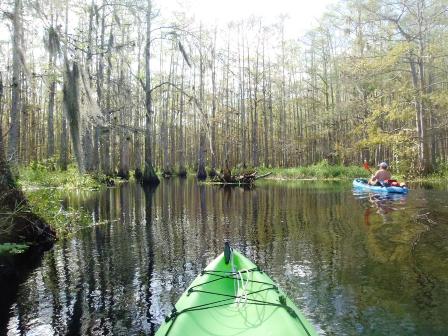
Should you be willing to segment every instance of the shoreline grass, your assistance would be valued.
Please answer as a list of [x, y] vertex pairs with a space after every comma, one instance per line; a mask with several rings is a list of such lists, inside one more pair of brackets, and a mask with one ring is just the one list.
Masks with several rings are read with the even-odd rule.
[[[271, 172], [272, 174], [266, 177], [267, 180], [341, 180], [359, 178], [369, 178], [372, 174], [361, 166], [353, 165], [343, 166], [345, 165], [332, 165], [325, 161], [322, 161], [316, 164], [308, 166], [290, 167], [266, 167], [262, 166], [255, 168], [235, 168], [231, 170], [233, 175], [243, 174], [245, 172], [250, 172], [257, 171], [258, 175], [262, 175]], [[395, 173], [392, 169], [392, 177], [398, 180], [409, 182], [444, 182], [448, 180], [448, 164], [438, 168], [438, 170], [427, 176], [418, 176], [412, 177]], [[189, 174], [194, 175], [195, 171], [189, 170]], [[373, 172], [376, 167], [371, 167]]]
[[32, 211], [43, 219], [55, 230], [58, 237], [61, 238], [65, 238], [82, 228], [90, 225], [92, 221], [91, 215], [87, 210], [82, 207], [76, 208], [69, 206], [65, 206], [63, 202], [68, 190], [59, 189], [55, 190], [42, 188], [43, 189], [28, 190], [24, 190]]
[[314, 165], [288, 168], [273, 168], [261, 167], [255, 170], [261, 175], [272, 171], [272, 175], [268, 176], [267, 179], [321, 179], [333, 180], [336, 179], [348, 179], [360, 177], [369, 177], [370, 174], [364, 168], [357, 166], [351, 166], [331, 165], [324, 163], [319, 163]]
[[[99, 190], [106, 185], [105, 182], [107, 177], [100, 174], [80, 174], [75, 165], [70, 165], [66, 171], [62, 171], [58, 169], [50, 169], [46, 165], [38, 163], [33, 163], [32, 165], [19, 168], [19, 175], [17, 183], [24, 193], [29, 203], [32, 212], [36, 214], [46, 221], [56, 232], [58, 237], [64, 239], [81, 228], [89, 226], [92, 222], [91, 215], [83, 208], [64, 207], [63, 201], [69, 191], [78, 190], [83, 190], [90, 191]], [[113, 181], [118, 182], [118, 178]]]
[[249, 168], [245, 169], [239, 168], [232, 169], [232, 174], [241, 174], [248, 171], [257, 171], [258, 175], [262, 175], [271, 172], [272, 174], [266, 177], [266, 179], [275, 180], [312, 180], [316, 179], [323, 180], [331, 180], [348, 179], [360, 177], [369, 177], [370, 173], [360, 166], [356, 166], [352, 165], [348, 166], [336, 165], [330, 165], [327, 161], [323, 161], [316, 164], [308, 166], [290, 167], [286, 168], [280, 167], [266, 167], [262, 166], [255, 168]]
[[105, 184], [102, 182], [106, 176], [89, 174], [80, 174], [75, 165], [70, 165], [66, 171], [62, 171], [57, 169], [52, 170], [41, 164], [36, 163], [30, 166], [19, 168], [19, 176], [17, 180], [18, 184], [23, 190], [47, 188], [53, 188], [69, 190], [78, 189], [84, 189], [93, 190], [101, 188]]

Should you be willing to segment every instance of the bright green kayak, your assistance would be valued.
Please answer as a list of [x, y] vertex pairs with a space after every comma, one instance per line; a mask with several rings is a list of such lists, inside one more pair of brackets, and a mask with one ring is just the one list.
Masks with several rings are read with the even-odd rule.
[[306, 335], [317, 335], [315, 329], [305, 318], [296, 306], [272, 280], [245, 256], [226, 245], [225, 252], [211, 262], [192, 283], [176, 303], [175, 308], [158, 330], [155, 336], [194, 336], [209, 335], [222, 336], [239, 335], [243, 336]]

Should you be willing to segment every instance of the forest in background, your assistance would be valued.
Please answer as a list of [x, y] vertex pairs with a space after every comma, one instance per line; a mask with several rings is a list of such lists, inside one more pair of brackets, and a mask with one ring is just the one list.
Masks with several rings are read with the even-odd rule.
[[387, 160], [399, 174], [424, 175], [447, 165], [448, 157], [448, 43], [448, 0], [424, 0], [396, 1], [372, 0], [342, 1], [326, 11], [316, 27], [293, 39], [285, 38], [285, 17], [279, 17], [277, 24], [265, 25], [259, 17], [230, 23], [225, 27], [206, 27], [182, 12], [168, 18], [150, 1], [45, 1], [10, 0], [0, 4], [0, 152], [13, 169], [39, 162], [64, 170], [74, 160], [80, 172], [95, 172], [127, 178], [132, 170], [146, 183], [157, 183], [156, 169], [166, 176], [174, 174], [185, 175], [187, 168], [195, 171], [201, 179], [227, 165], [231, 167], [290, 167], [311, 165], [323, 161], [333, 164], [361, 164], [364, 159], [372, 163]]

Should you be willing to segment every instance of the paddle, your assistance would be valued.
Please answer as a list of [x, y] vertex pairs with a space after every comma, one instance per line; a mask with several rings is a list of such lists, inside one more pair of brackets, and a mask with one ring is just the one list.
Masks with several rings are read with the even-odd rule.
[[[364, 168], [365, 169], [370, 172], [371, 175], [374, 175], [370, 168], [368, 163], [367, 160], [364, 160], [363, 166]], [[379, 184], [383, 187], [385, 187], [385, 185], [383, 181], [379, 181], [379, 180], [376, 182], [381, 183]]]
[[368, 163], [367, 160], [364, 160], [364, 164], [363, 165], [364, 169], [365, 169], [371, 173], [373, 176], [373, 173], [370, 168]]

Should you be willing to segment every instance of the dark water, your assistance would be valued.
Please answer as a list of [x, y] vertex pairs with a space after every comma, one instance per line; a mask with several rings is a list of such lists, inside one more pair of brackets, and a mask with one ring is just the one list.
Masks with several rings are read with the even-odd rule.
[[138, 185], [130, 184], [96, 193], [71, 194], [66, 202], [73, 206], [83, 206], [91, 212], [96, 226], [78, 232], [73, 238], [58, 242], [53, 250], [46, 253], [42, 262], [19, 287], [18, 295], [6, 318], [6, 335], [137, 335], [152, 334], [184, 290], [205, 265], [221, 252], [224, 240], [228, 240], [267, 272], [290, 296], [323, 335], [448, 335], [448, 191], [441, 189], [417, 188], [405, 197], [386, 198], [367, 194], [354, 195], [350, 183], [288, 182], [262, 182], [253, 190], [229, 189], [197, 184], [193, 179], [164, 181], [156, 190], [144, 190]]

